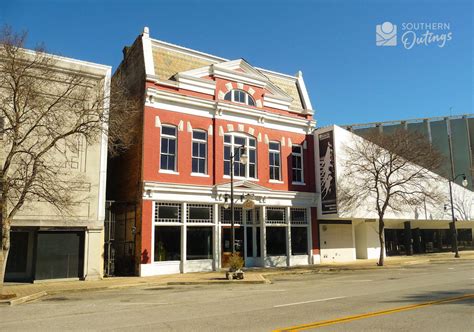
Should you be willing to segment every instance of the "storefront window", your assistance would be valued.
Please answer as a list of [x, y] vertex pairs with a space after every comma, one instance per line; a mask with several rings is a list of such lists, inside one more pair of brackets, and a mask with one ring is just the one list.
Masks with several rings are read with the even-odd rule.
[[266, 240], [267, 256], [281, 256], [286, 255], [286, 227], [266, 227]]
[[305, 227], [291, 227], [291, 242], [292, 254], [295, 255], [305, 255], [308, 253], [307, 238], [307, 228]]
[[155, 226], [155, 238], [154, 257], [154, 261], [179, 261], [181, 258], [180, 250], [181, 242], [181, 226]]
[[212, 259], [213, 253], [213, 246], [212, 227], [196, 227], [192, 226], [187, 228], [187, 248], [186, 259], [189, 260], [208, 259]]

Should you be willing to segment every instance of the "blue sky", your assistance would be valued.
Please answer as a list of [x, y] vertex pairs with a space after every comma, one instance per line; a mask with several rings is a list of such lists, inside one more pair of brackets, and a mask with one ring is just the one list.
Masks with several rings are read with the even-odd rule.
[[[145, 26], [150, 27], [151, 37], [232, 59], [244, 58], [253, 65], [290, 74], [302, 69], [319, 125], [358, 123], [473, 113], [473, 41], [473, 4], [470, 0], [392, 1], [373, 0], [299, 1], [137, 1], [47, 0], [40, 1], [0, 0], [0, 24], [10, 24], [16, 31], [29, 30], [28, 48], [44, 41], [50, 52], [85, 60], [117, 66], [121, 59], [123, 46], [131, 44]], [[394, 47], [376, 47], [375, 42], [375, 26], [386, 21], [396, 24], [400, 36], [402, 23], [419, 22], [449, 23], [449, 30], [431, 31], [437, 34], [452, 32], [452, 39], [442, 48], [435, 45], [420, 45], [408, 50], [400, 44]]]

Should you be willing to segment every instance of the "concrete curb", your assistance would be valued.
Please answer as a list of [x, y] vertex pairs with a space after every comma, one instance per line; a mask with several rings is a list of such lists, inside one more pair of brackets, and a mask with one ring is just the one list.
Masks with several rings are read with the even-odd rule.
[[1, 301], [0, 304], [8, 305], [12, 306], [29, 302], [36, 300], [47, 295], [48, 294], [44, 291], [40, 291], [42, 292], [39, 292], [28, 295], [7, 300]]
[[227, 284], [231, 285], [242, 284], [265, 284], [270, 283], [269, 281], [263, 278], [262, 280], [227, 280], [205, 281], [185, 281], [169, 282], [166, 284], [170, 286], [183, 285], [214, 285], [214, 284], [218, 285]]

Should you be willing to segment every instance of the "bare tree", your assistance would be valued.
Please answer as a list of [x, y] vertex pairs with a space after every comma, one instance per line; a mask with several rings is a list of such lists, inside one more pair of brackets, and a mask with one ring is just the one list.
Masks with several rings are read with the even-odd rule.
[[[1, 130], [0, 135], [1, 215], [0, 294], [2, 289], [10, 245], [10, 231], [13, 219], [24, 206], [31, 202], [47, 202], [56, 208], [60, 214], [66, 215], [72, 212], [81, 198], [78, 193], [87, 180], [80, 177], [71, 179], [68, 163], [82, 141], [87, 144], [98, 143], [101, 138], [109, 137], [109, 151], [114, 152], [127, 147], [134, 135], [132, 123], [136, 115], [136, 102], [118, 82], [112, 90], [114, 95], [110, 96], [110, 79], [102, 77], [94, 76], [75, 67], [71, 68], [62, 65], [59, 57], [45, 53], [43, 48], [28, 51], [24, 48], [26, 33], [16, 34], [7, 26], [0, 33], [0, 112]], [[109, 123], [109, 113], [115, 111]]]
[[464, 221], [469, 221], [474, 219], [474, 195], [467, 190], [456, 190], [453, 194], [454, 197], [453, 202], [453, 207], [455, 212], [457, 212], [457, 219]]
[[430, 170], [439, 169], [443, 159], [441, 155], [431, 147], [426, 137], [421, 134], [401, 129], [397, 130], [390, 134], [383, 134], [376, 129], [365, 134], [363, 138], [358, 137], [344, 148], [345, 155], [343, 177], [338, 186], [339, 205], [342, 212], [358, 209], [362, 206], [373, 206], [373, 210], [378, 217], [378, 233], [380, 245], [380, 253], [378, 265], [383, 267], [385, 250], [384, 235], [384, 219], [387, 212], [398, 213], [412, 209], [422, 208], [426, 202], [438, 202], [440, 198], [440, 192], [434, 184], [440, 178]]

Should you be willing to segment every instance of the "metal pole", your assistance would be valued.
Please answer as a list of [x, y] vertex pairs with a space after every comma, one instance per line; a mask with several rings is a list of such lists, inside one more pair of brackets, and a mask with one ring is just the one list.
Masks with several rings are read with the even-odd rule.
[[450, 124], [447, 119], [448, 131], [448, 138], [449, 150], [450, 160], [451, 172], [451, 176], [449, 180], [450, 197], [451, 211], [452, 215], [453, 231], [453, 245], [455, 253], [455, 258], [459, 258], [458, 246], [457, 239], [457, 233], [455, 220], [453, 203], [452, 186], [452, 181], [455, 181], [453, 158], [452, 155], [451, 128]]
[[457, 232], [455, 222], [454, 209], [453, 204], [452, 185], [451, 180], [449, 180], [450, 197], [451, 211], [452, 215], [453, 231], [453, 243], [455, 254], [455, 258], [459, 258], [458, 246], [457, 239]]
[[231, 200], [230, 204], [231, 208], [231, 234], [232, 232], [231, 242], [232, 254], [236, 253], [235, 252], [235, 230], [234, 221], [235, 217], [234, 210], [234, 192], [233, 187], [234, 183], [233, 179], [234, 175], [234, 169], [235, 155], [234, 150], [231, 156], [231, 167], [230, 171], [231, 189], [230, 200]]

